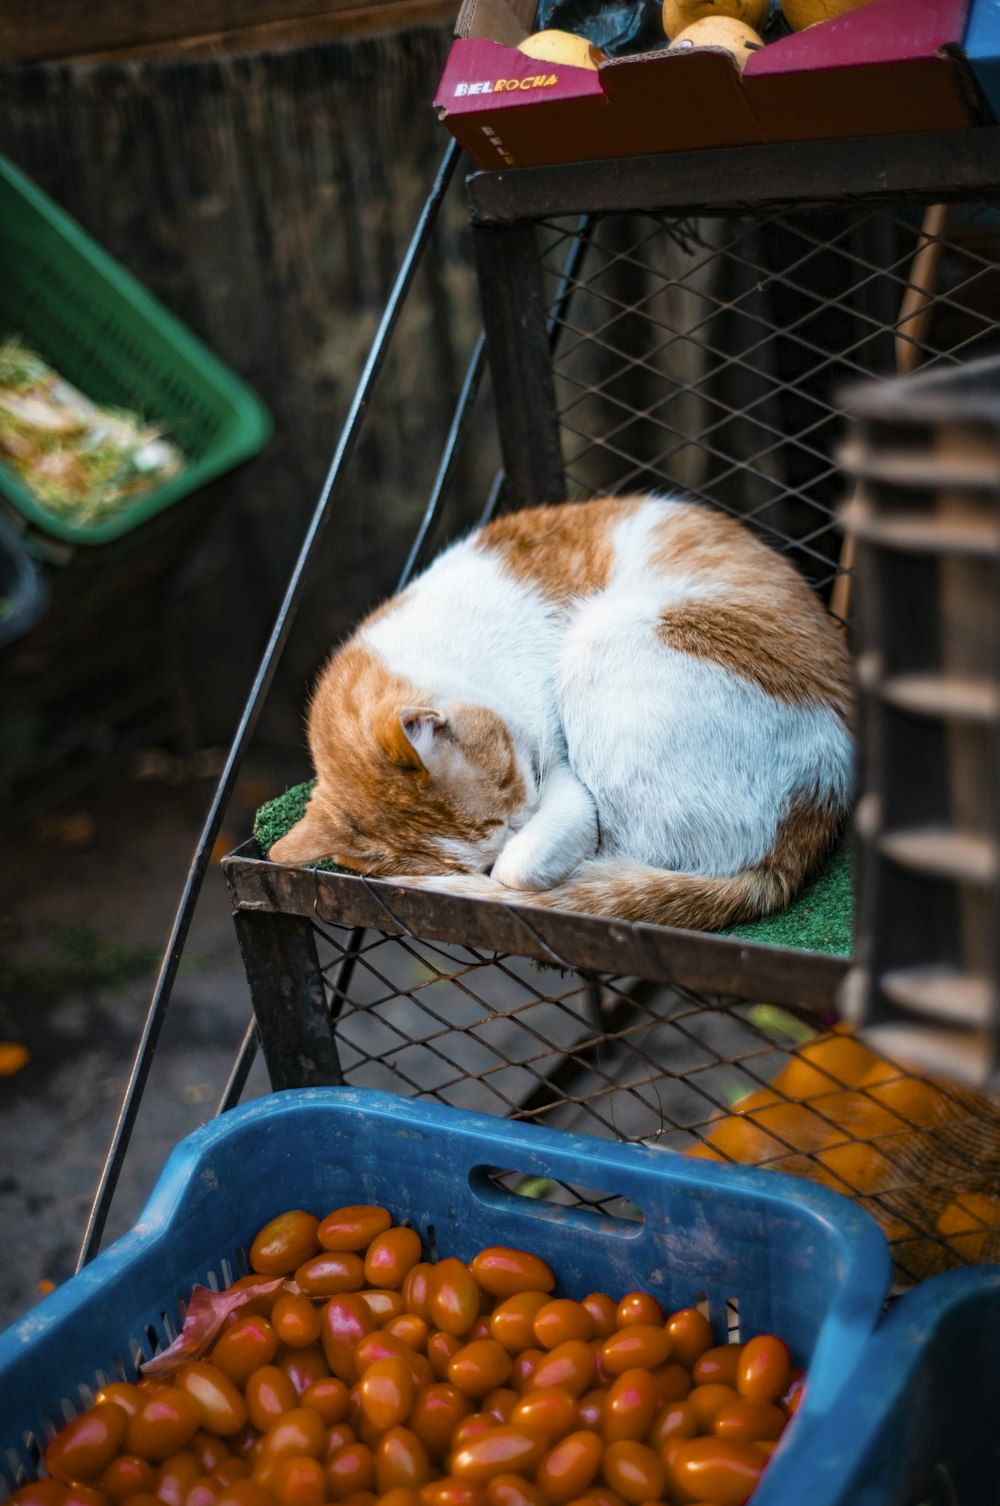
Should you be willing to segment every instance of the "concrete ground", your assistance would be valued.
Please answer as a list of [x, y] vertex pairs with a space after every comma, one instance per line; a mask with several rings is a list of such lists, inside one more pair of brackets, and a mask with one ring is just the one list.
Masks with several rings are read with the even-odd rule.
[[[0, 1264], [0, 1328], [7, 1327], [71, 1274], [140, 1036], [159, 963], [214, 788], [209, 757], [198, 775], [151, 749], [128, 772], [119, 771], [44, 818], [5, 837], [0, 892], [0, 1224], [5, 1232], [5, 1258]], [[114, 1238], [133, 1224], [172, 1146], [213, 1114], [249, 1019], [250, 1005], [221, 868], [215, 863], [206, 877], [112, 1209], [106, 1239]], [[226, 851], [248, 836], [255, 806], [302, 775], [257, 768], [241, 779], [217, 847]], [[267, 1092], [267, 1077], [258, 1061], [243, 1099]]]

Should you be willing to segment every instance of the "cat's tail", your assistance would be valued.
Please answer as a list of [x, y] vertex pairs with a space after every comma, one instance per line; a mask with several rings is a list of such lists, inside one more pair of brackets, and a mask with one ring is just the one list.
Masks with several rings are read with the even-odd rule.
[[773, 847], [762, 861], [730, 875], [716, 876], [669, 871], [618, 858], [591, 860], [581, 865], [569, 880], [551, 889], [532, 895], [530, 902], [543, 907], [688, 929], [718, 931], [749, 922], [786, 907], [826, 856], [843, 820], [833, 803], [802, 802], [786, 816]]

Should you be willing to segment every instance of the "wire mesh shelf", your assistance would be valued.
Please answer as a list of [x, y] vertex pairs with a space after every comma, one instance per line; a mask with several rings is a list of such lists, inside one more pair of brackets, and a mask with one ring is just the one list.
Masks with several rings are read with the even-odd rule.
[[[788, 1170], [844, 1192], [872, 1212], [889, 1238], [900, 1285], [957, 1265], [1000, 1259], [1000, 1103], [984, 1090], [918, 1073], [845, 1033], [838, 1011], [847, 957], [416, 892], [383, 881], [277, 868], [249, 844], [225, 860], [257, 1019], [274, 1086], [338, 1081], [691, 1154]], [[840, 191], [821, 190], [834, 171], [826, 143], [792, 157], [788, 181], [749, 191], [728, 160], [696, 182], [694, 163], [624, 164], [620, 172], [481, 175], [471, 181], [474, 235], [504, 476], [484, 510], [630, 491], [684, 491], [742, 517], [791, 558], [846, 622], [850, 563], [837, 517], [853, 486], [838, 460], [859, 379], [895, 377], [916, 367], [947, 370], [997, 351], [1000, 297], [1000, 189], [984, 157], [921, 160], [909, 142], [906, 184], [850, 151]], [[433, 521], [439, 535], [454, 533], [447, 505]]]

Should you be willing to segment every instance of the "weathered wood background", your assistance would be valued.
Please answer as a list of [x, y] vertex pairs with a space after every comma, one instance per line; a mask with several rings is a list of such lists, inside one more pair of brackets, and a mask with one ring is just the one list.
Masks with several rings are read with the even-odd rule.
[[[204, 528], [189, 547], [180, 631], [203, 741], [227, 741], [285, 588], [384, 303], [447, 140], [430, 104], [452, 33], [439, 25], [359, 38], [230, 55], [0, 64], [0, 150], [31, 176], [258, 392], [274, 416], [275, 437], [263, 455], [216, 485]], [[461, 184], [457, 182], [404, 314], [354, 466], [348, 493], [318, 552], [310, 585], [262, 724], [261, 735], [299, 742], [305, 687], [330, 643], [394, 583], [422, 509], [479, 317]], [[475, 506], [493, 470], [487, 443], [471, 446], [456, 480]], [[10, 57], [10, 31], [0, 34], [0, 57]]]

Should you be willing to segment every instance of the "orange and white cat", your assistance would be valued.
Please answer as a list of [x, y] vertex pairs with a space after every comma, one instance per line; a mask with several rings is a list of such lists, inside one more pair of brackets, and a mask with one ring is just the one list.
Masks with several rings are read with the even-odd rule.
[[317, 780], [303, 819], [269, 851], [272, 860], [301, 865], [327, 856], [368, 876], [399, 876], [424, 887], [674, 926], [719, 930], [784, 906], [823, 858], [847, 811], [853, 777], [849, 654], [832, 620], [796, 570], [736, 521], [707, 507], [680, 500], [634, 497], [528, 509], [502, 517], [447, 549], [419, 578], [369, 617], [324, 668], [311, 703], [307, 729]]

